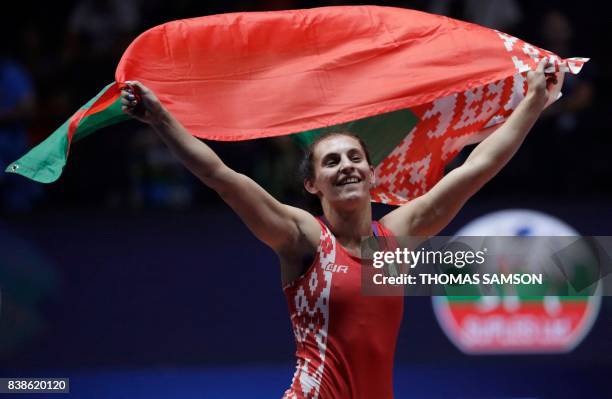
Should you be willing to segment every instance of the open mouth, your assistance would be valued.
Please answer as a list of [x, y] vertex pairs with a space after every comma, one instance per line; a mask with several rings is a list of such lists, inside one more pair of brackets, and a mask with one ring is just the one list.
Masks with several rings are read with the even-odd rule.
[[352, 184], [356, 184], [361, 182], [361, 179], [360, 179], [356, 177], [349, 177], [343, 179], [337, 183], [337, 186], [342, 186]]

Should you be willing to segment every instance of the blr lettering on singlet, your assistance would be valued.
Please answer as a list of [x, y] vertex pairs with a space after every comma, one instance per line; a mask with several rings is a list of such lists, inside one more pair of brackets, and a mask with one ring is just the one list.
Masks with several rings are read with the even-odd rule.
[[330, 263], [326, 265], [325, 264], [324, 270], [327, 271], [342, 273], [347, 273], [348, 271], [348, 266], [344, 265], [340, 265], [335, 263]]

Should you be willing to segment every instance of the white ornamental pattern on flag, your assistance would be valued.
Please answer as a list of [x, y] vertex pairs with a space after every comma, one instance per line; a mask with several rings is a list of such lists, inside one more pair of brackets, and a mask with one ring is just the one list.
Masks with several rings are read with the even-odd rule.
[[506, 119], [524, 97], [526, 90], [525, 72], [534, 68], [542, 57], [548, 56], [552, 65], [545, 71], [562, 73], [567, 72], [577, 74], [588, 59], [576, 57], [564, 60], [550, 52], [531, 45], [515, 37], [496, 31], [502, 45], [508, 53], [508, 60], [513, 63], [517, 73], [507, 78], [446, 96], [425, 104], [410, 108], [420, 120], [400, 143], [376, 168], [377, 186], [372, 189], [372, 199], [377, 202], [400, 205], [425, 193], [441, 178], [446, 164], [465, 146], [481, 141], [498, 125]]

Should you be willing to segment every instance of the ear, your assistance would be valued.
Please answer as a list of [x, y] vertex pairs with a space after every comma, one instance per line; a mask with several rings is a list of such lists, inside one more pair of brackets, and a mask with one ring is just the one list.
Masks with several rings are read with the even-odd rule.
[[307, 192], [314, 195], [318, 195], [319, 190], [318, 190], [314, 184], [314, 183], [313, 179], [304, 179], [304, 186]]
[[376, 183], [375, 173], [374, 168], [373, 166], [370, 166], [370, 170], [369, 179], [370, 187], [374, 187]]

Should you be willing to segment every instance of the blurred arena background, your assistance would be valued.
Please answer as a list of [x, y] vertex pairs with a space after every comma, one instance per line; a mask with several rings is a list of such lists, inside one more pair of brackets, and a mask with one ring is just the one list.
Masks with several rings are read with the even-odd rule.
[[[256, 240], [217, 196], [187, 173], [146, 126], [130, 120], [76, 144], [61, 180], [49, 186], [34, 184], [18, 176], [0, 175], [0, 377], [70, 377], [72, 398], [276, 398], [289, 386], [293, 371], [294, 343], [275, 254]], [[612, 36], [610, 18], [595, 2], [499, 0], [422, 0], [378, 3], [439, 13], [501, 30], [564, 56], [591, 57], [579, 76], [566, 76], [563, 98], [543, 115], [512, 162], [470, 202], [443, 233], [450, 236], [472, 220], [489, 212], [516, 208], [537, 210], [561, 219], [583, 235], [610, 235], [612, 231], [612, 199], [609, 116], [612, 109], [612, 53], [607, 42]], [[125, 47], [142, 31], [169, 20], [236, 11], [260, 11], [360, 3], [341, 1], [231, 1], [214, 4], [185, 0], [96, 0], [62, 1], [42, 5], [28, 0], [12, 4], [14, 11], [2, 13], [0, 56], [0, 164], [3, 168], [49, 134], [114, 77], [114, 69]], [[431, 298], [408, 297], [396, 355], [395, 389], [397, 398], [475, 397], [520, 398], [610, 397], [612, 364], [612, 301], [605, 296], [592, 328], [575, 350], [560, 354], [465, 355], [450, 342], [435, 319]], [[301, 152], [288, 137], [236, 143], [210, 144], [230, 166], [251, 176], [283, 202], [306, 207], [296, 172]], [[375, 215], [383, 215], [389, 208], [375, 205]]]

